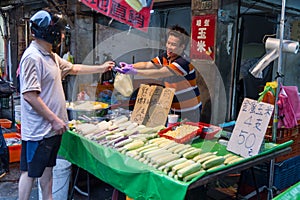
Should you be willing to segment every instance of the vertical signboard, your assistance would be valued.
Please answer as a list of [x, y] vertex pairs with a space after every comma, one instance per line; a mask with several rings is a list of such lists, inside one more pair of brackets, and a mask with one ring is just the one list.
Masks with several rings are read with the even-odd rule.
[[256, 101], [251, 99], [245, 98], [243, 102], [233, 131], [227, 146], [227, 150], [235, 153], [247, 158], [258, 154], [260, 150], [269, 122], [273, 112], [274, 106], [271, 104]]
[[150, 21], [150, 12], [152, 8], [153, 4], [153, 0], [142, 1], [140, 0], [81, 0], [82, 3], [94, 10], [123, 23], [128, 24], [128, 25], [145, 32], [148, 30], [148, 26]]
[[190, 55], [191, 59], [210, 60], [214, 60], [215, 58], [215, 32], [216, 20], [217, 16], [214, 14], [210, 14], [206, 15], [194, 16], [192, 18], [192, 26], [191, 24], [192, 33], [191, 50]]

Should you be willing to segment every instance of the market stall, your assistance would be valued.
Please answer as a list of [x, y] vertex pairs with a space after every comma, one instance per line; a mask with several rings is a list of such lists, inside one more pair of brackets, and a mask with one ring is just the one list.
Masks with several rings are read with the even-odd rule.
[[[238, 170], [243, 170], [268, 161], [290, 151], [291, 141], [269, 148], [257, 155], [228, 165], [224, 165], [211, 170], [204, 171], [192, 180], [186, 182], [178, 180], [169, 176], [161, 171], [153, 167], [143, 163], [133, 158], [123, 154], [112, 148], [103, 146], [75, 132], [69, 131], [63, 135], [61, 148], [59, 154], [74, 164], [92, 174], [103, 181], [111, 185], [120, 191], [135, 199], [184, 199], [187, 190], [203, 185], [211, 181], [216, 180], [217, 177], [225, 175]], [[214, 140], [207, 141], [200, 139], [193, 142], [192, 146], [211, 149], [209, 151], [217, 151], [219, 155], [224, 155], [228, 153], [225, 147]]]
[[[97, 114], [98, 112], [85, 112], [89, 107], [91, 111], [105, 109], [109, 106], [93, 102], [86, 102], [79, 104], [69, 104], [68, 109], [76, 112], [75, 119], [69, 122], [70, 130], [63, 135], [63, 139], [59, 154], [72, 163], [134, 199], [184, 199], [188, 190], [193, 189], [206, 184], [230, 173], [247, 169], [266, 162], [291, 151], [292, 140], [281, 144], [276, 144], [271, 142], [265, 143], [264, 137], [273, 111], [273, 105], [245, 98], [238, 118], [232, 131], [224, 134], [230, 134], [226, 141], [221, 126], [200, 122], [180, 121], [175, 120], [166, 127], [166, 122], [170, 105], [170, 97], [172, 90], [155, 86], [141, 85], [133, 111], [124, 112], [116, 111], [107, 116], [98, 117], [86, 116], [86, 114]], [[155, 93], [156, 89], [161, 91]]]

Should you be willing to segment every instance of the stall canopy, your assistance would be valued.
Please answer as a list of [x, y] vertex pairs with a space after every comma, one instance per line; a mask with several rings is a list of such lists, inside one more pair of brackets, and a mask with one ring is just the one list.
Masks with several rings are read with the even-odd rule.
[[121, 0], [117, 1], [113, 0], [82, 0], [81, 2], [92, 9], [116, 20], [126, 24], [134, 28], [138, 29], [142, 31], [147, 32], [150, 19], [150, 12], [152, 8], [153, 4], [153, 0]]

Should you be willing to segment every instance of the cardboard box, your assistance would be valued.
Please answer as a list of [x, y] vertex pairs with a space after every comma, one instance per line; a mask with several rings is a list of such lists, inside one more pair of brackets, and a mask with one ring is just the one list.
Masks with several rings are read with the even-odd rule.
[[[9, 162], [11, 163], [15, 162], [19, 162], [20, 161], [21, 151], [21, 144], [17, 144], [13, 145], [8, 145], [9, 153]], [[5, 139], [12, 138], [16, 138], [21, 140], [21, 135], [19, 133], [15, 133], [14, 132], [10, 133], [5, 133], [3, 134]]]

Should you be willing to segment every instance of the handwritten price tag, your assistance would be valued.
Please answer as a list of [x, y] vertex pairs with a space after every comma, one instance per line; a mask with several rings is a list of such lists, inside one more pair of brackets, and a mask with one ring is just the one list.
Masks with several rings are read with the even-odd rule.
[[260, 149], [271, 117], [273, 112], [274, 106], [270, 104], [256, 101], [248, 98], [245, 98], [242, 104], [236, 123], [235, 127], [233, 131], [227, 147], [227, 150], [240, 155], [246, 158], [253, 156], [258, 154]]

